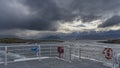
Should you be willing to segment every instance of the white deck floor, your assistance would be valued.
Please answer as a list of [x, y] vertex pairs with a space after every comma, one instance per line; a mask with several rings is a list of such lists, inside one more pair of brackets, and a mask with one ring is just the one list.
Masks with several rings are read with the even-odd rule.
[[7, 67], [4, 66], [4, 64], [0, 64], [0, 68], [108, 68], [110, 67], [105, 66], [101, 63], [89, 60], [85, 60], [79, 61], [75, 60], [70, 63], [56, 58], [53, 58], [49, 59], [44, 59], [40, 61], [36, 60], [26, 61], [17, 62], [13, 63], [9, 63], [7, 66]]

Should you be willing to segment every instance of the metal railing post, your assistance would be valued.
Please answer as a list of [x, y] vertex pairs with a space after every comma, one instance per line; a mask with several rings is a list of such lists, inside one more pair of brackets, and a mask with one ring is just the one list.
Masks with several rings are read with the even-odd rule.
[[8, 62], [7, 61], [7, 54], [8, 50], [7, 52], [7, 46], [5, 46], [5, 66], [6, 66]]
[[50, 58], [51, 56], [51, 45], [50, 47]]
[[36, 48], [35, 49], [36, 57], [39, 57], [39, 46], [36, 42], [35, 45], [36, 46], [38, 47]]
[[72, 57], [71, 56], [71, 46], [69, 46], [69, 54], [70, 60], [70, 62]]
[[40, 44], [39, 46], [38, 44], [39, 47], [38, 51], [39, 49], [38, 54], [39, 59], [40, 61], [41, 53], [41, 49]]
[[79, 46], [79, 60], [81, 60], [81, 48]]

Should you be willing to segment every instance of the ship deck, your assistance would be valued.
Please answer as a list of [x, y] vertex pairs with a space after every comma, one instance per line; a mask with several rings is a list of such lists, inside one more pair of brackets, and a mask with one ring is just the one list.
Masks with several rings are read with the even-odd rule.
[[35, 60], [23, 61], [19, 62], [7, 63], [9, 64], [5, 66], [4, 64], [0, 64], [0, 68], [109, 68], [111, 67], [104, 66], [102, 63], [89, 60], [83, 59], [79, 61], [77, 60], [71, 61], [73, 62], [69, 62], [56, 58], [47, 58], [49, 59]]

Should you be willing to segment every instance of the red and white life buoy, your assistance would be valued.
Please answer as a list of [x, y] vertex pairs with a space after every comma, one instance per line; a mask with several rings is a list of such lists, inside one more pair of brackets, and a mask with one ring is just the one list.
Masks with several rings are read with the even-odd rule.
[[112, 59], [113, 53], [113, 52], [112, 48], [104, 48], [103, 53], [105, 56], [105, 58], [109, 60], [110, 59]]

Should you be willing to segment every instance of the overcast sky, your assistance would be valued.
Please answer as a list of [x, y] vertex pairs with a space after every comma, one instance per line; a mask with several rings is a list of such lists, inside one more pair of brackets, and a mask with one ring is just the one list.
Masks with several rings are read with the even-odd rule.
[[0, 0], [0, 37], [11, 37], [30, 38], [39, 38], [44, 36], [55, 35], [65, 35], [73, 33], [78, 33], [83, 34], [81, 33], [87, 32], [91, 33], [94, 32], [98, 34], [99, 31], [99, 35], [102, 32], [108, 32], [112, 31], [116, 32], [114, 35], [117, 33], [118, 37], [120, 38], [118, 34], [120, 33], [119, 31], [120, 29], [120, 0]]

